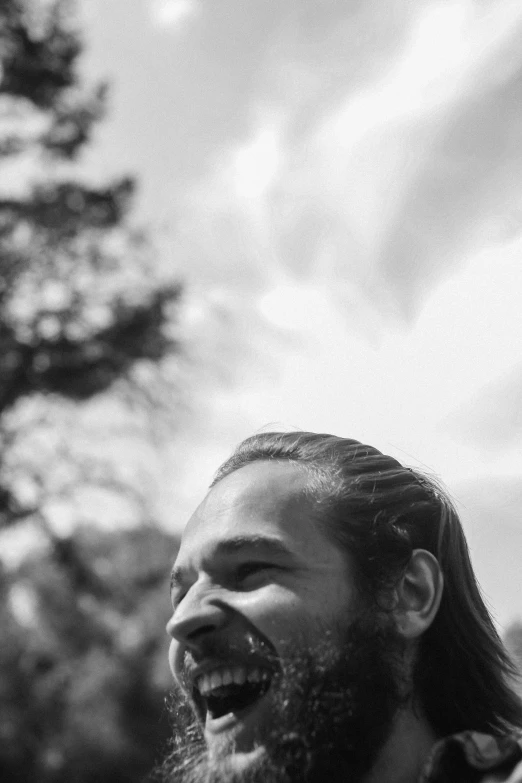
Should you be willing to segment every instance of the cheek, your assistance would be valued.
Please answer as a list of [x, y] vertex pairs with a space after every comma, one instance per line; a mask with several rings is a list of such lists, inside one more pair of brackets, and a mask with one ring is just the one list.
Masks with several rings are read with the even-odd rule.
[[265, 590], [239, 596], [234, 602], [234, 609], [245, 618], [249, 620], [253, 627], [271, 643], [279, 653], [285, 653], [294, 646], [305, 641], [310, 641], [320, 633], [320, 605], [312, 607], [306, 598], [291, 591], [273, 587]]
[[291, 590], [283, 588], [278, 585], [270, 585], [255, 591], [235, 594], [234, 598], [228, 602], [235, 612], [247, 619], [257, 627], [269, 628], [274, 625], [279, 624], [282, 617], [292, 624], [292, 618], [306, 614], [306, 604], [301, 597]]
[[297, 647], [304, 647], [311, 649], [325, 641], [326, 637], [351, 621], [356, 613], [353, 594], [343, 586], [336, 590], [333, 584], [330, 589], [310, 591], [297, 596], [279, 596], [271, 602], [270, 609], [258, 617], [257, 628], [267, 636], [280, 654], [295, 653]]

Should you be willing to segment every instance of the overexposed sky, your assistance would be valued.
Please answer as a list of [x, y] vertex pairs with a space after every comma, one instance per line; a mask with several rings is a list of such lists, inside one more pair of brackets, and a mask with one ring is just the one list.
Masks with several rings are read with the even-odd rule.
[[461, 507], [479, 578], [500, 623], [521, 615], [522, 500], [522, 264], [522, 6], [518, 0], [447, 0], [440, 2], [313, 0], [83, 0], [87, 50], [83, 69], [88, 77], [105, 76], [112, 82], [110, 113], [84, 163], [93, 175], [135, 171], [142, 185], [136, 214], [162, 234], [162, 265], [173, 268], [186, 283], [183, 334], [194, 359], [189, 392], [193, 413], [164, 457], [161, 516], [178, 529], [203, 493], [213, 471], [239, 439], [269, 424], [332, 432], [365, 440], [411, 465], [422, 464], [442, 478]]

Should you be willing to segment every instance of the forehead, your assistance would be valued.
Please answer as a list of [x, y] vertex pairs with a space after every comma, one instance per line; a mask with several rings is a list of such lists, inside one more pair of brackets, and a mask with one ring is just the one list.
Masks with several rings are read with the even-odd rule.
[[331, 557], [333, 552], [341, 558], [341, 553], [326, 537], [317, 522], [313, 501], [304, 494], [308, 478], [306, 471], [294, 464], [280, 461], [260, 461], [245, 466], [230, 474], [213, 487], [190, 519], [184, 531], [177, 561], [193, 560], [205, 557], [226, 540], [247, 537], [265, 537], [279, 540], [296, 555], [305, 559]]

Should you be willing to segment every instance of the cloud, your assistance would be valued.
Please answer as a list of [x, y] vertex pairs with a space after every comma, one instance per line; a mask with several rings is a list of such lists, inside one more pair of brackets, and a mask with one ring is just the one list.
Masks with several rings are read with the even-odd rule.
[[[242, 72], [248, 73], [248, 90], [234, 96], [227, 123], [221, 104], [211, 117], [215, 147], [208, 151], [206, 175], [200, 176], [185, 204], [175, 203], [180, 222], [193, 228], [189, 243], [199, 244], [204, 234], [218, 256], [226, 256], [225, 267], [197, 258], [197, 251], [179, 253], [203, 270], [204, 278], [226, 276], [230, 288], [242, 289], [250, 272], [253, 290], [263, 279], [266, 289], [295, 279], [306, 286], [328, 278], [348, 310], [356, 291], [387, 322], [417, 317], [431, 290], [484, 246], [492, 245], [522, 230], [522, 29], [522, 6], [509, 0], [479, 4], [458, 0], [452, 4], [425, 2], [414, 5], [394, 3], [400, 25], [374, 12], [380, 2], [348, 12], [344, 3], [331, 4], [335, 12], [323, 20], [318, 34], [303, 10], [284, 13], [276, 8], [273, 29], [267, 30], [264, 50], [251, 46], [258, 60], [254, 67], [246, 39], [241, 41]], [[223, 95], [218, 62], [209, 80], [215, 95]], [[224, 125], [227, 137], [221, 138], [215, 129]], [[224, 3], [229, 14], [237, 4]], [[201, 127], [208, 127], [209, 118], [202, 117]], [[345, 52], [356, 49], [352, 59]]]
[[298, 189], [304, 220], [294, 219], [294, 226], [282, 226], [297, 249], [303, 225], [309, 224], [303, 257], [316, 254], [328, 243], [332, 257], [332, 271], [337, 280], [347, 278], [361, 286], [379, 309], [388, 308], [406, 317], [417, 314], [428, 290], [480, 247], [505, 237], [514, 205], [522, 204], [522, 149], [518, 141], [522, 127], [522, 6], [509, 2], [486, 5], [481, 12], [469, 2], [447, 5], [427, 4], [420, 8], [415, 19], [410, 20], [408, 33], [378, 74], [360, 84], [345, 83], [344, 97], [317, 121], [317, 129], [301, 140], [301, 150], [294, 151], [288, 181], [281, 186], [287, 202], [295, 204]]
[[[508, 373], [486, 385], [448, 417], [445, 423], [454, 436], [463, 441], [485, 449], [507, 449], [522, 442], [522, 362]], [[515, 339], [519, 335], [512, 335]]]
[[522, 479], [518, 473], [512, 476], [494, 476], [476, 478], [459, 484], [456, 491], [460, 503], [465, 510], [466, 515], [474, 519], [479, 519], [494, 526], [500, 522], [515, 529], [522, 534], [522, 521], [519, 510], [522, 506]]
[[492, 608], [494, 617], [500, 625], [506, 627], [513, 619], [522, 617], [522, 606], [520, 598], [520, 554], [522, 550], [522, 525], [520, 515], [522, 499], [522, 481], [519, 473], [514, 477], [490, 476], [486, 475], [456, 486], [453, 494], [457, 499], [459, 510], [465, 527], [475, 572], [488, 604]]
[[152, 0], [150, 6], [150, 10], [152, 21], [156, 26], [169, 29], [178, 27], [189, 18], [195, 14], [199, 9], [198, 3], [194, 0]]

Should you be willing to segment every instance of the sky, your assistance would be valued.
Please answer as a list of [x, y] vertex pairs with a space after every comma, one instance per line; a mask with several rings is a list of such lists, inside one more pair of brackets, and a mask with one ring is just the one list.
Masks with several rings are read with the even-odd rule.
[[141, 186], [134, 214], [160, 239], [159, 265], [185, 283], [180, 329], [190, 360], [186, 394], [190, 409], [159, 461], [158, 509], [163, 522], [178, 531], [202, 497], [215, 469], [240, 439], [263, 428], [293, 428], [329, 432], [366, 441], [411, 466], [419, 466], [441, 478], [460, 509], [482, 589], [500, 627], [522, 614], [520, 563], [522, 559], [522, 264], [522, 6], [518, 0], [350, 0], [81, 0], [85, 47], [82, 68], [87, 81], [105, 77], [111, 83], [109, 112], [82, 164], [93, 178], [135, 172]]

